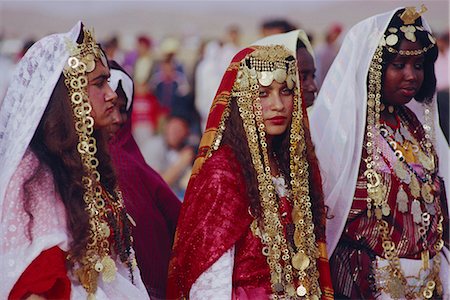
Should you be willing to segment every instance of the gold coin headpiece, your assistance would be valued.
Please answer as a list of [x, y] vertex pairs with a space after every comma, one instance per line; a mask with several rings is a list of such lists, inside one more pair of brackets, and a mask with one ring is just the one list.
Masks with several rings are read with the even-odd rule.
[[242, 61], [239, 69], [233, 91], [240, 92], [250, 89], [254, 85], [259, 83], [263, 86], [269, 86], [274, 80], [280, 83], [286, 82], [289, 89], [293, 89], [297, 81], [296, 72], [296, 62], [294, 56], [284, 47], [280, 45], [269, 47], [261, 47], [250, 54]]
[[[94, 119], [90, 114], [92, 110], [88, 95], [88, 73], [93, 72], [96, 66], [96, 61], [100, 61], [104, 66], [108, 66], [106, 57], [94, 38], [92, 31], [83, 28], [83, 42], [79, 44], [68, 41], [67, 46], [69, 57], [63, 71], [70, 101], [72, 108], [72, 114], [78, 139], [77, 149], [83, 165], [84, 173], [82, 179], [84, 191], [83, 196], [86, 211], [89, 216], [89, 239], [83, 257], [76, 259], [69, 257], [75, 265], [75, 273], [82, 285], [86, 290], [90, 299], [95, 299], [94, 295], [98, 285], [97, 281], [100, 275], [104, 282], [110, 282], [114, 280], [117, 268], [111, 252], [108, 240], [111, 236], [109, 225], [106, 219], [107, 205], [100, 181], [100, 174], [97, 169], [99, 162], [96, 156], [97, 151], [96, 140], [93, 135], [94, 127]], [[117, 190], [115, 192], [119, 200], [112, 203], [119, 211], [122, 207], [121, 192]]]
[[[421, 17], [421, 15], [427, 11], [427, 8], [422, 4], [420, 11], [417, 11], [415, 7], [407, 7], [403, 13], [398, 17], [403, 21], [403, 25], [398, 27], [390, 27], [388, 28], [380, 42], [380, 46], [385, 47], [390, 52], [395, 54], [399, 54], [403, 56], [417, 56], [427, 52], [429, 50], [435, 46], [436, 40], [431, 33], [425, 30], [423, 26], [414, 25], [417, 19]], [[414, 50], [398, 50], [393, 47], [398, 44], [403, 34], [404, 38], [414, 43], [417, 41], [416, 35], [418, 32], [422, 32], [427, 33], [428, 38], [430, 43], [428, 45], [424, 45], [422, 49]]]

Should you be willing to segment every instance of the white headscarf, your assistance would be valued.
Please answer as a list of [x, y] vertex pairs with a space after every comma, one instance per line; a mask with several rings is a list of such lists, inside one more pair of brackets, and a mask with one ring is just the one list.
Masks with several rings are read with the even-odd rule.
[[[321, 169], [325, 202], [329, 209], [329, 214], [335, 217], [327, 221], [326, 233], [328, 253], [330, 257], [339, 240], [346, 222], [348, 214], [352, 204], [361, 158], [366, 120], [367, 93], [366, 80], [370, 64], [376, 49], [393, 15], [398, 9], [371, 17], [357, 24], [347, 33], [340, 50], [331, 67], [323, 84], [310, 114], [310, 127], [312, 138]], [[438, 123], [436, 97], [433, 97], [435, 141], [434, 145], [439, 158], [439, 174], [444, 177], [447, 195], [447, 199], [449, 203], [448, 172], [448, 159], [449, 149]], [[423, 123], [424, 107], [413, 99], [408, 106]], [[432, 32], [423, 17], [422, 21], [427, 31]]]
[[[16, 67], [0, 110], [0, 168], [1, 172], [0, 181], [0, 208], [2, 205], [8, 183], [21, 160], [29, 144], [42, 117], [46, 107], [69, 56], [66, 45], [67, 39], [75, 43], [81, 31], [81, 22], [78, 22], [69, 32], [47, 36], [36, 42], [27, 52]], [[0, 209], [0, 221], [3, 219]]]
[[[17, 189], [8, 194], [9, 203], [5, 202], [7, 189], [13, 175], [21, 162], [47, 106], [58, 80], [69, 57], [68, 42], [76, 43], [82, 29], [82, 25], [79, 21], [69, 32], [47, 36], [36, 42], [27, 52], [18, 64], [15, 71], [0, 110], [0, 271], [0, 299], [6, 299], [14, 285], [28, 265], [43, 251], [56, 246], [68, 252], [70, 235], [67, 231], [65, 208], [53, 186], [38, 195], [43, 199], [35, 204], [33, 213], [36, 217], [33, 230], [33, 243], [29, 242], [20, 223], [25, 213], [19, 199], [23, 197]], [[137, 268], [133, 271], [134, 285], [130, 282], [128, 269], [124, 264], [118, 263], [116, 277], [113, 283], [108, 284], [99, 279], [96, 294], [97, 299], [110, 299], [114, 297], [122, 299], [149, 299], [144, 287]], [[71, 284], [71, 299], [87, 299], [87, 293], [79, 281], [68, 274]], [[53, 177], [46, 172], [43, 177], [46, 184], [53, 184]], [[17, 178], [18, 182], [25, 179]], [[29, 154], [25, 160], [29, 159]]]
[[303, 42], [307, 50], [315, 60], [314, 56], [313, 49], [308, 38], [306, 33], [302, 30], [294, 30], [289, 32], [279, 34], [271, 35], [259, 40], [251, 45], [282, 45], [289, 49], [289, 50], [293, 52], [295, 59], [297, 54], [297, 41], [300, 40]]
[[110, 71], [111, 74], [109, 84], [111, 88], [113, 91], [117, 91], [119, 83], [120, 82], [123, 90], [127, 99], [126, 100], [126, 110], [128, 111], [130, 108], [132, 103], [133, 97], [133, 90], [134, 92], [133, 82], [129, 75], [127, 74], [123, 71], [119, 69], [111, 68]]

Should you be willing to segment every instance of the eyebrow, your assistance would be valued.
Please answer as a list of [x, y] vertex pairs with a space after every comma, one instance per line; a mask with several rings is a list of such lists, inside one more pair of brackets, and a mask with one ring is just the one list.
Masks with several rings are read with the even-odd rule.
[[101, 80], [110, 78], [111, 74], [108, 72], [105, 72], [101, 73], [97, 76], [94, 78], [90, 80], [92, 81], [96, 81], [101, 79]]

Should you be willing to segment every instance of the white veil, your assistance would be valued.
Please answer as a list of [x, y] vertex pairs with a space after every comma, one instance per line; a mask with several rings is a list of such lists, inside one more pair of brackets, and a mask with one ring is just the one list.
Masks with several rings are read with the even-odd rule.
[[[360, 162], [366, 122], [367, 91], [366, 80], [370, 63], [380, 40], [397, 8], [389, 12], [371, 17], [357, 24], [347, 33], [340, 50], [327, 75], [310, 114], [310, 127], [312, 138], [321, 169], [325, 201], [333, 218], [328, 220], [326, 230], [328, 255], [331, 256], [337, 244], [343, 230], [353, 200]], [[448, 172], [448, 158], [449, 150], [438, 123], [436, 100], [434, 96], [433, 101], [435, 120], [435, 131], [436, 137], [434, 145], [439, 157], [440, 176], [444, 177], [447, 194], [447, 199], [449, 203]], [[424, 110], [422, 105], [413, 100], [408, 105], [422, 122]], [[422, 19], [425, 28], [431, 32], [426, 20]]]
[[[29, 144], [40, 121], [56, 84], [61, 74], [69, 55], [66, 45], [68, 40], [76, 42], [81, 30], [81, 22], [78, 22], [69, 32], [62, 34], [55, 34], [42, 38], [33, 45], [17, 65], [0, 110], [0, 168], [1, 172], [0, 181], [0, 208], [4, 200], [6, 189], [11, 178], [22, 158]], [[3, 210], [0, 209], [0, 222], [3, 219]]]
[[296, 56], [297, 44], [297, 40], [301, 40], [305, 45], [308, 52], [312, 55], [313, 59], [315, 59], [314, 56], [313, 49], [310, 43], [306, 33], [302, 30], [295, 30], [285, 33], [277, 34], [268, 36], [253, 43], [252, 45], [283, 45], [288, 49], [293, 52], [295, 58]]

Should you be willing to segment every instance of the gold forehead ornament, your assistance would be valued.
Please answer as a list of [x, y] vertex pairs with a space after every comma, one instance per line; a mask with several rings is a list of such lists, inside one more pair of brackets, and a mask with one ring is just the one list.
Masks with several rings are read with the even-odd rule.
[[416, 19], [418, 19], [421, 15], [427, 11], [427, 9], [423, 3], [421, 6], [420, 12], [419, 10], [418, 12], [414, 6], [410, 7], [406, 7], [405, 11], [402, 13], [400, 17], [403, 21], [405, 25], [407, 25], [414, 24]]

